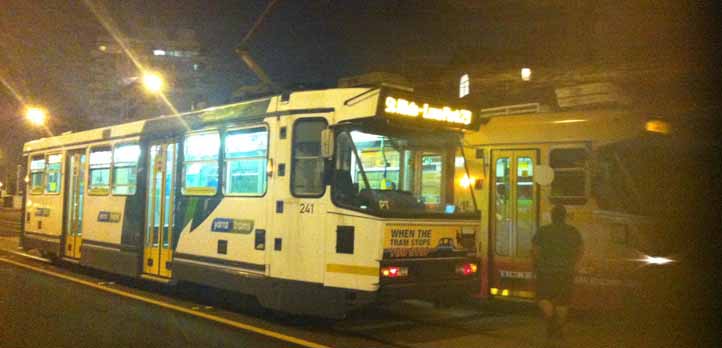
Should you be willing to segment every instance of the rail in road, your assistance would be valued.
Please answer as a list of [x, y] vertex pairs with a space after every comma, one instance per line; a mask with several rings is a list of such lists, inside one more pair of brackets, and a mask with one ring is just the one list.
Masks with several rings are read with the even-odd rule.
[[[17, 257], [18, 253], [0, 252], [0, 262], [56, 278], [62, 281], [68, 281], [109, 293], [229, 326], [237, 329], [263, 335], [305, 347], [397, 347], [401, 348], [416, 347], [426, 347], [432, 342], [434, 347], [479, 346], [479, 342], [494, 336], [477, 329], [474, 323], [486, 322], [488, 328], [498, 326], [491, 322], [496, 320], [501, 325], [510, 324], [509, 319], [498, 321], [498, 315], [467, 308], [436, 309], [432, 306], [419, 303], [402, 304], [388, 307], [373, 307], [365, 311], [354, 313], [347, 319], [338, 321], [300, 317], [279, 316], [260, 308], [256, 305], [245, 303], [241, 304], [229, 302], [228, 298], [237, 298], [238, 296], [207, 288], [191, 286], [187, 288], [171, 290], [167, 287], [143, 281], [132, 280], [86, 270], [74, 265], [55, 265], [25, 258]], [[531, 318], [517, 315], [516, 323], [521, 324]]]

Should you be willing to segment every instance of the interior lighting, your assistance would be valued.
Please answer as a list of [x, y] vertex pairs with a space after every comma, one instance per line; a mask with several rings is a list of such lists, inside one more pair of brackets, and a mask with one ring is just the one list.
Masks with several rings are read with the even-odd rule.
[[459, 183], [462, 188], [467, 188], [471, 186], [475, 183], [476, 179], [477, 178], [471, 177], [470, 177], [466, 174], [461, 178]]

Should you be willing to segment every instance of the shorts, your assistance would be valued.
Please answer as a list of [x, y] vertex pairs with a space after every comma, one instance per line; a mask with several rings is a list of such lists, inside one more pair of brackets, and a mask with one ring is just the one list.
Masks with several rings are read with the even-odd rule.
[[558, 272], [554, 273], [537, 273], [536, 278], [536, 300], [549, 300], [555, 304], [560, 305], [566, 305], [570, 303], [573, 288], [574, 276], [572, 273], [562, 273]]

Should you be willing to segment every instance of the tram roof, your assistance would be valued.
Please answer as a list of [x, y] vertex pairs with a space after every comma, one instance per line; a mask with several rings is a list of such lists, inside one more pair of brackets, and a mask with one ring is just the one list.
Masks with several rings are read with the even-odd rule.
[[497, 116], [486, 118], [482, 123], [478, 132], [468, 133], [465, 137], [465, 144], [472, 146], [526, 144], [576, 142], [590, 142], [600, 145], [637, 137], [645, 133], [649, 117], [637, 112], [622, 110], [599, 109], [592, 110], [529, 113], [525, 114]]
[[[55, 136], [30, 141], [24, 144], [23, 152], [27, 154], [36, 151], [82, 145], [138, 137], [144, 137], [154, 134], [164, 134], [175, 135], [220, 124], [233, 124], [260, 121], [267, 117], [297, 114], [331, 113], [331, 124], [337, 124], [357, 119], [370, 118], [384, 113], [384, 99], [391, 95], [405, 97], [411, 95], [406, 91], [398, 91], [385, 87], [364, 87], [360, 88], [340, 88], [292, 92], [287, 95], [277, 95], [189, 112], [176, 115], [169, 115], [77, 132], [70, 132]], [[405, 114], [396, 117], [404, 122], [413, 118]], [[458, 127], [463, 128], [470, 125], [459, 123]], [[437, 121], [431, 120], [432, 124], [440, 125]]]

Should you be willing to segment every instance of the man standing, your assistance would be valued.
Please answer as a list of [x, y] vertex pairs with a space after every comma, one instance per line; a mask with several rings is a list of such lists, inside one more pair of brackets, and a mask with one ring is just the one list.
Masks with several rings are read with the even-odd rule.
[[583, 255], [583, 244], [579, 231], [574, 227], [565, 223], [566, 211], [563, 205], [555, 205], [551, 212], [551, 224], [540, 227], [533, 239], [532, 257], [536, 274], [536, 294], [539, 306], [547, 323], [547, 334], [549, 338], [562, 338], [562, 329], [565, 322], [572, 290], [576, 268]]

